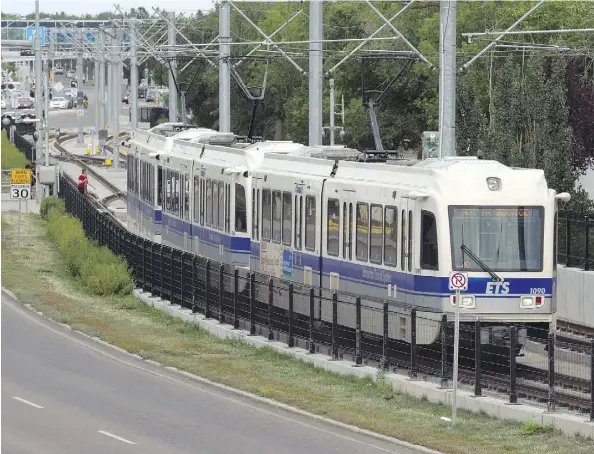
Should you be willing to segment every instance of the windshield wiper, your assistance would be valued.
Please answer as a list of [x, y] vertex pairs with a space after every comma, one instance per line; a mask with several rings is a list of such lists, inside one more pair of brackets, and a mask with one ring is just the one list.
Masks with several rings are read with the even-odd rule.
[[492, 270], [475, 254], [464, 244], [460, 245], [460, 249], [468, 255], [480, 266], [483, 271], [488, 272], [495, 282], [502, 282], [502, 279]]

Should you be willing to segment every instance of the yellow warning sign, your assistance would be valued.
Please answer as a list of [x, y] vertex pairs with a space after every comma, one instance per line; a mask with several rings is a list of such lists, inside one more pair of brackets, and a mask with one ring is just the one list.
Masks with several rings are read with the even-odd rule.
[[27, 185], [31, 184], [31, 169], [12, 169], [11, 174], [11, 184], [22, 184]]

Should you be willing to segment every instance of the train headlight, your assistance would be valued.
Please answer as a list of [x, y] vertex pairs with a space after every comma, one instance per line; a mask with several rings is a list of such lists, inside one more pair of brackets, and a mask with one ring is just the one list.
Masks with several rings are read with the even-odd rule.
[[490, 177], [488, 178], [487, 179], [487, 183], [488, 187], [491, 191], [495, 191], [499, 190], [501, 182], [501, 180], [499, 178], [495, 177]]
[[535, 308], [535, 297], [533, 296], [522, 296], [520, 299], [520, 307], [528, 309]]
[[475, 296], [473, 295], [461, 295], [460, 300], [460, 307], [462, 308], [471, 309], [475, 309], [476, 307]]

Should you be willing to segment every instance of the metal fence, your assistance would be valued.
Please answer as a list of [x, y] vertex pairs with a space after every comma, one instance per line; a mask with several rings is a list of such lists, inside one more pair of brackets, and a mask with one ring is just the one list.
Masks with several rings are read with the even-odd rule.
[[[265, 337], [285, 342], [289, 346], [302, 346], [312, 353], [319, 352], [360, 365], [364, 363], [387, 370], [408, 374], [412, 378], [440, 382], [443, 388], [451, 384], [453, 357], [453, 324], [445, 314], [424, 311], [409, 307], [397, 307], [387, 301], [311, 287], [237, 268], [147, 240], [128, 231], [107, 210], [99, 210], [94, 201], [80, 193], [71, 179], [62, 173], [58, 196], [64, 199], [67, 211], [80, 220], [87, 237], [126, 259], [137, 287], [189, 310]], [[475, 396], [482, 396], [487, 389], [507, 393], [512, 404], [521, 400], [536, 400], [547, 403], [550, 412], [560, 406], [588, 413], [594, 421], [594, 341], [558, 338], [555, 333], [528, 328], [521, 356], [516, 355], [518, 333], [527, 327], [518, 325], [510, 327], [508, 339], [503, 339], [506, 348], [501, 348], [501, 338], [494, 333], [486, 340], [482, 333], [483, 322], [479, 321], [461, 325], [459, 361], [461, 382], [473, 387]], [[19, 143], [25, 153], [32, 148], [26, 140]]]
[[[411, 378], [439, 381], [444, 387], [451, 383], [453, 356], [453, 324], [445, 314], [436, 314], [405, 307], [394, 307], [385, 301], [304, 286], [254, 272], [241, 273], [237, 268], [147, 240], [126, 230], [109, 213], [97, 210], [93, 203], [79, 192], [71, 180], [63, 176], [60, 185], [60, 197], [65, 200], [67, 212], [80, 219], [88, 237], [126, 259], [131, 269], [136, 286], [157, 297], [232, 326], [247, 329], [252, 335], [260, 334], [271, 340], [281, 340], [291, 347], [299, 344], [311, 352], [325, 351], [334, 359], [349, 360], [360, 366], [364, 362], [382, 369], [408, 373]], [[473, 387], [475, 396], [481, 396], [488, 389], [507, 393], [512, 404], [522, 399], [546, 402], [550, 411], [562, 406], [587, 413], [594, 419], [594, 397], [592, 386], [594, 343], [557, 343], [554, 333], [530, 331], [521, 356], [516, 357], [517, 333], [523, 326], [511, 326], [511, 347], [506, 355], [495, 339], [481, 339], [481, 320], [469, 325], [461, 325], [460, 380]], [[278, 303], [283, 294], [287, 303]]]
[[594, 269], [594, 216], [584, 214], [569, 212], [560, 212], [558, 218], [558, 263], [571, 267], [579, 268], [585, 270], [590, 270]]

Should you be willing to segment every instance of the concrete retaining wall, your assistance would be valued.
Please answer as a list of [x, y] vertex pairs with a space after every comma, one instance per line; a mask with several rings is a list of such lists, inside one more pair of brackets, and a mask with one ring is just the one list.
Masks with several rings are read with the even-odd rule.
[[577, 324], [589, 326], [594, 328], [594, 271], [584, 271], [577, 268], [569, 268], [559, 265], [557, 269], [557, 310], [556, 315], [558, 319], [562, 319]]

